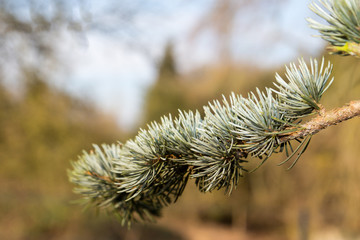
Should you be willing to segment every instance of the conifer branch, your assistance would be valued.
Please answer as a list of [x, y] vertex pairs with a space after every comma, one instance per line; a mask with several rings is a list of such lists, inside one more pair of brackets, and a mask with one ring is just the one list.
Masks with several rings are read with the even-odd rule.
[[[323, 58], [321, 65], [315, 60], [310, 60], [310, 67], [307, 66], [304, 60], [299, 60], [299, 65], [291, 64], [286, 69], [286, 80], [276, 73], [275, 88], [266, 88], [264, 92], [257, 89], [256, 93], [250, 92], [247, 98], [233, 93], [229, 98], [223, 98], [222, 102], [214, 101], [204, 108], [204, 117], [201, 117], [199, 112], [180, 112], [178, 117], [174, 119], [169, 115], [162, 118], [160, 123], [152, 122], [147, 129], [141, 129], [136, 137], [124, 144], [102, 145], [102, 149], [94, 144], [94, 150], [89, 153], [84, 152], [73, 165], [73, 170], [69, 171], [70, 181], [76, 184], [75, 192], [83, 195], [85, 204], [108, 209], [119, 215], [123, 224], [134, 222], [140, 219], [149, 220], [158, 215], [163, 207], [175, 202], [181, 195], [189, 179], [193, 177], [200, 191], [205, 192], [222, 189], [229, 195], [236, 186], [241, 178], [248, 169], [247, 164], [250, 158], [260, 160], [259, 167], [274, 153], [285, 151], [288, 157], [284, 163], [295, 157], [292, 167], [307, 148], [311, 137], [297, 136], [290, 134], [301, 130], [303, 126], [299, 124], [299, 119], [313, 114], [321, 110], [320, 99], [334, 79], [330, 77], [332, 66], [329, 62], [326, 66]], [[295, 138], [300, 144], [295, 150], [290, 142]], [[290, 136], [285, 142], [284, 134]]]

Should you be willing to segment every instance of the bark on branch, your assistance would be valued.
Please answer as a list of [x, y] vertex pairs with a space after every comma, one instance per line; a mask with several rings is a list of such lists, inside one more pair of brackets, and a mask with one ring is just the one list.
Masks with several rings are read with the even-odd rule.
[[297, 138], [304, 137], [310, 134], [315, 134], [324, 129], [330, 126], [335, 125], [341, 122], [355, 117], [360, 116], [360, 100], [355, 100], [357, 101], [352, 101], [348, 104], [340, 108], [333, 109], [329, 111], [325, 112], [321, 112], [320, 115], [306, 123], [301, 126], [301, 130], [284, 135], [280, 139], [281, 143]]

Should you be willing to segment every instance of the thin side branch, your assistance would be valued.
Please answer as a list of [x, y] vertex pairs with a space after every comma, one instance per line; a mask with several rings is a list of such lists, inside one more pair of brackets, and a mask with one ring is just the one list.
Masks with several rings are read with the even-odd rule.
[[360, 100], [355, 100], [357, 101], [352, 101], [348, 104], [340, 108], [338, 108], [322, 113], [317, 117], [302, 125], [301, 126], [301, 130], [285, 135], [279, 139], [281, 143], [297, 138], [304, 137], [308, 135], [313, 135], [326, 128], [330, 126], [335, 125], [341, 122], [355, 117], [360, 116]]

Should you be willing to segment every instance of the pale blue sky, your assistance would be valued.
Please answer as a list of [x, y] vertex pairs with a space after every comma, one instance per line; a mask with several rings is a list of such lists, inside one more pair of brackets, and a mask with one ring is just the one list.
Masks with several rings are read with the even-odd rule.
[[[73, 66], [71, 91], [91, 97], [102, 107], [107, 111], [115, 112], [122, 127], [129, 128], [136, 126], [141, 113], [142, 97], [147, 88], [153, 83], [156, 72], [153, 62], [161, 56], [164, 44], [171, 38], [175, 43], [178, 62], [182, 70], [187, 71], [212, 62], [216, 59], [212, 38], [206, 35], [189, 45], [188, 35], [198, 20], [210, 6], [212, 1], [203, 1], [192, 4], [180, 4], [181, 1], [168, 1], [170, 11], [157, 16], [152, 14], [139, 14], [136, 20], [138, 34], [135, 40], [146, 47], [147, 53], [133, 49], [123, 42], [119, 40], [116, 36], [91, 32], [87, 34], [88, 46], [79, 49], [75, 55]], [[304, 18], [315, 15], [306, 7], [310, 1], [289, 0], [282, 5], [274, 6], [270, 9], [260, 9], [263, 18], [245, 32], [240, 26], [239, 31], [235, 31], [235, 36], [232, 43], [232, 48], [236, 59], [240, 61], [246, 61], [268, 67], [285, 64], [297, 58], [301, 54], [314, 55], [325, 46], [321, 39], [312, 37], [315, 32], [308, 28]], [[240, 17], [239, 21], [245, 21], [248, 16], [245, 14]], [[276, 36], [280, 33], [287, 37], [283, 39], [281, 35], [277, 41]]]
[[[127, 129], [137, 126], [143, 102], [143, 96], [147, 89], [154, 81], [156, 73], [156, 63], [162, 55], [164, 45], [170, 40], [174, 41], [177, 61], [181, 70], [185, 72], [213, 62], [217, 60], [213, 36], [207, 31], [195, 41], [189, 41], [189, 35], [198, 21], [212, 5], [213, 0], [158, 0], [136, 1], [129, 0], [113, 1], [77, 1], [73, 0], [94, 14], [93, 22], [107, 23], [105, 29], [89, 28], [83, 40], [75, 39], [65, 34], [62, 43], [62, 52], [70, 68], [64, 76], [67, 80], [62, 82], [64, 88], [78, 96], [85, 97], [91, 100], [104, 110], [115, 114], [120, 125]], [[303, 55], [315, 55], [326, 45], [321, 39], [312, 37], [316, 32], [308, 28], [305, 18], [315, 16], [306, 6], [312, 1], [306, 0], [284, 0], [283, 4], [242, 12], [238, 15], [231, 46], [234, 60], [240, 62], [245, 62], [265, 67], [272, 67], [285, 64]], [[131, 20], [129, 25], [125, 22], [118, 22], [116, 11], [112, 17], [101, 13], [110, 11], [111, 3], [115, 3], [131, 10], [134, 3], [145, 3], [133, 7], [139, 11]], [[81, 14], [75, 14], [78, 10], [74, 8], [74, 17]]]

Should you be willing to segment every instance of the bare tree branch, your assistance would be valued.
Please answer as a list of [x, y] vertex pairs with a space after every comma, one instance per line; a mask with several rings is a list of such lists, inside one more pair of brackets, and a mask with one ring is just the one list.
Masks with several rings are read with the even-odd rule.
[[344, 106], [340, 108], [333, 109], [329, 111], [325, 112], [326, 111], [321, 111], [319, 116], [302, 125], [301, 130], [287, 134], [280, 138], [281, 143], [297, 138], [304, 137], [310, 134], [315, 134], [324, 129], [330, 126], [335, 125], [343, 121], [348, 120], [355, 117], [360, 116], [360, 100], [355, 100]]

